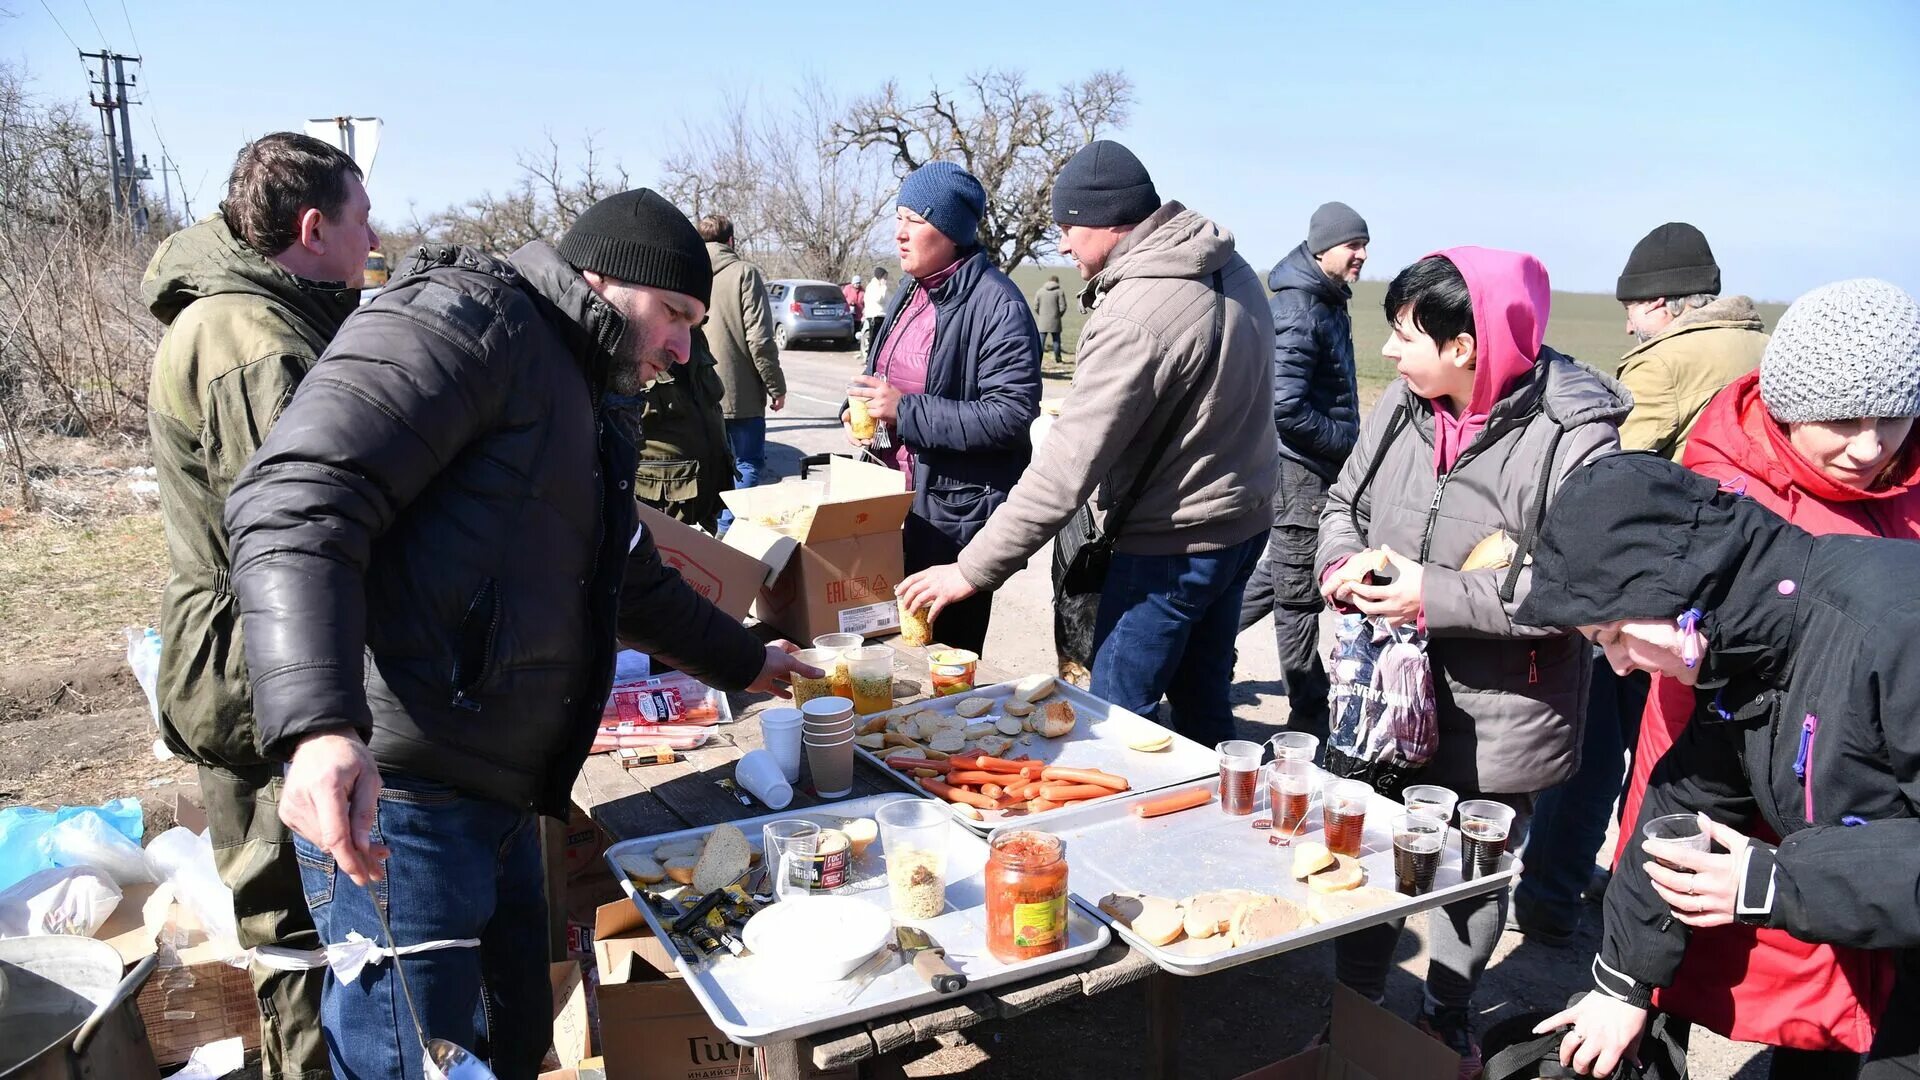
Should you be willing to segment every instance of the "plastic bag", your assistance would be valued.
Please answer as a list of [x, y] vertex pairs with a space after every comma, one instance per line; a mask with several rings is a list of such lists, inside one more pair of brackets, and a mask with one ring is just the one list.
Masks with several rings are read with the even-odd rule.
[[1381, 620], [1350, 614], [1338, 617], [1328, 662], [1331, 714], [1324, 768], [1333, 775], [1367, 780], [1381, 794], [1394, 799], [1438, 750], [1437, 707], [1424, 639], [1410, 626], [1392, 628]]
[[[122, 630], [128, 644], [127, 655], [129, 664], [146, 696], [157, 733], [160, 721], [157, 697], [157, 682], [162, 640], [157, 631], [151, 627], [142, 628], [126, 627]], [[175, 756], [162, 739], [156, 736], [151, 747], [157, 760], [167, 760]]]
[[91, 867], [106, 873], [121, 886], [154, 880], [145, 854], [138, 844], [120, 832], [97, 810], [89, 809], [54, 824], [41, 841], [52, 866], [67, 868]]
[[215, 868], [211, 843], [206, 836], [177, 825], [163, 833], [147, 846], [146, 855], [155, 877], [173, 887], [176, 899], [194, 918], [210, 938], [225, 942], [237, 942], [237, 925], [231, 889], [221, 881]]
[[145, 817], [137, 799], [123, 798], [95, 807], [66, 807], [53, 811], [23, 805], [0, 810], [0, 889], [10, 887], [36, 872], [55, 867], [44, 838], [58, 824], [80, 815], [92, 813], [99, 816], [116, 831], [138, 845], [143, 835]]
[[121, 889], [103, 872], [89, 867], [68, 867], [39, 871], [0, 893], [0, 937], [10, 937], [64, 934], [93, 937], [117, 909], [123, 895]]

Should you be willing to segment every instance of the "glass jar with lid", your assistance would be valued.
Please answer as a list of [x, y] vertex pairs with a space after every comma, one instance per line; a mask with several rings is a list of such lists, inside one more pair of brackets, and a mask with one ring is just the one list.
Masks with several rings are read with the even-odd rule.
[[1026, 828], [1002, 828], [989, 835], [990, 858], [985, 874], [988, 949], [1001, 962], [1014, 963], [1065, 949], [1067, 937], [1068, 871], [1064, 841], [1051, 833]]

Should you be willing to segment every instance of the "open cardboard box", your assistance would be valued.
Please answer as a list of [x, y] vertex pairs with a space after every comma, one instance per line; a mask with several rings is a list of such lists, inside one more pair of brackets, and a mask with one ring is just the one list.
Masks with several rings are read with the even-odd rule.
[[740, 1072], [744, 1048], [732, 1043], [714, 1026], [692, 991], [682, 982], [668, 949], [655, 938], [631, 900], [623, 899], [600, 906], [596, 911], [593, 946], [599, 981], [597, 995], [601, 1055], [608, 1080], [731, 1080]]
[[1370, 1002], [1342, 984], [1336, 986], [1333, 1001], [1331, 1034], [1327, 1043], [1245, 1074], [1237, 1080], [1453, 1080], [1458, 1074], [1460, 1057], [1444, 1045], [1387, 1010]]
[[893, 588], [903, 575], [901, 530], [914, 498], [898, 470], [837, 456], [829, 463], [826, 483], [792, 482], [723, 493], [722, 497], [736, 516], [724, 543], [775, 568], [773, 580], [756, 601], [754, 614], [793, 640], [805, 642], [823, 633], [850, 632], [872, 636], [899, 628]]
[[692, 588], [736, 620], [743, 620], [763, 588], [774, 579], [775, 567], [744, 551], [728, 545], [645, 504], [637, 504], [640, 522], [652, 536], [664, 563], [677, 571]]

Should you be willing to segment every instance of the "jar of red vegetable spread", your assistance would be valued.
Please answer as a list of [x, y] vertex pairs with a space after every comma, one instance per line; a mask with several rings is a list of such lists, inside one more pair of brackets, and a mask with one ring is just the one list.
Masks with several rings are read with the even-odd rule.
[[1029, 829], [1000, 829], [989, 836], [990, 860], [985, 872], [988, 949], [997, 960], [1010, 963], [1057, 952], [1066, 946], [1068, 874], [1063, 841], [1053, 834]]

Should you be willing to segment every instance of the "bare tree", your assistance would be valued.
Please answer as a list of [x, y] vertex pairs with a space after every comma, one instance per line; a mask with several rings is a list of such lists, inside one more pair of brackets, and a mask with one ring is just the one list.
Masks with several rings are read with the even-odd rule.
[[416, 213], [409, 225], [396, 230], [396, 239], [410, 240], [409, 247], [422, 242], [466, 245], [505, 255], [534, 240], [556, 241], [585, 209], [600, 199], [631, 186], [627, 172], [615, 162], [609, 165], [591, 133], [583, 138], [578, 163], [568, 161], [556, 139], [548, 133], [543, 150], [517, 156], [521, 174], [515, 186], [501, 196], [487, 192], [421, 220]]
[[786, 97], [791, 107], [754, 109], [745, 98], [729, 98], [723, 119], [707, 129], [690, 129], [680, 148], [662, 162], [663, 191], [694, 217], [718, 210], [734, 220], [738, 246], [746, 256], [774, 270], [840, 282], [873, 257], [875, 229], [886, 211], [890, 185], [877, 155], [842, 147], [834, 132], [842, 105], [820, 81], [811, 78]]
[[890, 156], [900, 177], [933, 160], [947, 159], [963, 166], [981, 182], [988, 198], [979, 231], [979, 242], [1004, 271], [1052, 252], [1050, 201], [1053, 184], [1072, 153], [1126, 121], [1133, 99], [1133, 86], [1124, 72], [1101, 70], [1051, 93], [1029, 86], [1023, 73], [992, 69], [966, 77], [963, 88], [952, 92], [935, 85], [924, 99], [908, 100], [891, 80], [876, 94], [858, 101], [834, 130], [842, 146], [859, 149], [880, 148]]

